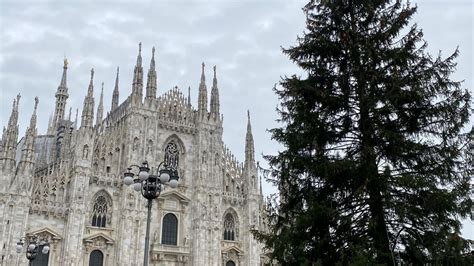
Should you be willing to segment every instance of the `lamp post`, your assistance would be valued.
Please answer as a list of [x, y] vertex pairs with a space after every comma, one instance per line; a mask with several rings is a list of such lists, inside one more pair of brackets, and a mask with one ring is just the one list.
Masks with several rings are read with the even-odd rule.
[[[35, 259], [40, 251], [44, 254], [48, 254], [49, 250], [50, 250], [49, 243], [45, 240], [43, 239], [39, 240], [37, 236], [33, 235], [28, 240], [28, 244], [26, 250], [26, 257], [29, 261], [29, 265], [31, 265], [33, 260]], [[25, 243], [24, 238], [21, 238], [17, 243], [16, 247], [16, 251], [17, 253], [21, 253], [23, 251], [23, 247]]]
[[[168, 185], [173, 188], [177, 188], [179, 178], [177, 170], [169, 166], [165, 162], [161, 162], [158, 166], [155, 173], [153, 173], [153, 169], [150, 169], [147, 161], [144, 161], [141, 166], [133, 165], [129, 166], [124, 174], [124, 179], [123, 181], [125, 185], [129, 186], [133, 184], [133, 189], [138, 192], [140, 191], [142, 196], [147, 199], [148, 206], [145, 243], [144, 266], [148, 266], [149, 244], [150, 225], [151, 215], [152, 201], [159, 196], [165, 185]], [[139, 168], [138, 176], [132, 172], [133, 167]]]

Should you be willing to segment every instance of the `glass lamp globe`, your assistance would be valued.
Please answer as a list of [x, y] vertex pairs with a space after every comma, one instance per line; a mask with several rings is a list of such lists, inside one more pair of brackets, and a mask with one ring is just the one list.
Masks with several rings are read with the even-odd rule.
[[169, 184], [171, 188], [175, 188], [178, 187], [178, 180], [174, 179], [173, 179], [169, 181]]
[[139, 172], [139, 179], [142, 181], [146, 180], [149, 176], [149, 173], [146, 171], [143, 170]]
[[133, 184], [134, 180], [133, 181], [133, 177], [129, 176], [125, 176], [123, 182], [124, 180], [124, 184], [128, 186], [132, 184]]
[[33, 251], [35, 249], [36, 245], [32, 243], [28, 246], [28, 250]]
[[162, 184], [163, 183], [167, 183], [169, 181], [170, 177], [171, 176], [167, 173], [169, 172], [163, 171], [160, 175], [159, 177]]
[[48, 246], [44, 246], [42, 250], [43, 255], [44, 254], [47, 254], [49, 251], [50, 247]]
[[133, 185], [133, 189], [138, 192], [139, 191], [141, 190], [141, 183], [136, 183]]
[[17, 253], [21, 253], [22, 249], [23, 246], [21, 244], [17, 244], [16, 247], [16, 251]]

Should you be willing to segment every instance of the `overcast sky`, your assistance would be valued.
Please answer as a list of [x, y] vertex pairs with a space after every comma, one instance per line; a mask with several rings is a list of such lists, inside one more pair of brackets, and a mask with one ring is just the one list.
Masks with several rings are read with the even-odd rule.
[[[64, 55], [69, 59], [68, 79], [69, 97], [66, 115], [70, 107], [79, 108], [80, 115], [90, 76], [90, 68], [95, 68], [95, 86], [96, 104], [100, 91], [100, 83], [104, 82], [105, 110], [109, 110], [117, 65], [120, 66], [120, 102], [131, 93], [131, 83], [139, 42], [143, 43], [142, 53], [145, 74], [148, 69], [152, 46], [156, 46], [156, 58], [158, 81], [158, 95], [178, 85], [185, 93], [190, 85], [193, 105], [196, 106], [201, 63], [206, 62], [207, 87], [210, 94], [212, 67], [216, 64], [221, 104], [221, 112], [224, 116], [224, 141], [238, 158], [243, 162], [246, 121], [246, 110], [250, 109], [257, 159], [265, 164], [260, 154], [274, 154], [280, 146], [271, 140], [267, 129], [275, 127], [277, 98], [272, 91], [273, 86], [282, 76], [301, 72], [281, 52], [281, 48], [295, 44], [295, 38], [303, 32], [305, 19], [301, 9], [307, 1], [293, 0], [187, 1], [183, 0], [153, 1], [68, 1], [0, 0], [0, 126], [6, 126], [13, 99], [17, 93], [21, 93], [20, 110], [20, 138], [24, 133], [33, 109], [34, 97], [39, 96], [38, 128], [40, 134], [45, 133], [48, 120], [54, 109], [54, 94], [60, 82]], [[419, 8], [413, 22], [417, 22], [429, 44], [428, 51], [436, 55], [440, 49], [446, 55], [452, 53], [458, 45], [460, 52], [457, 71], [452, 78], [465, 81], [463, 86], [473, 91], [473, 19], [474, 13], [472, 0], [412, 0]], [[464, 234], [474, 240], [474, 224], [467, 221]], [[264, 185], [264, 194], [276, 191], [269, 185]]]

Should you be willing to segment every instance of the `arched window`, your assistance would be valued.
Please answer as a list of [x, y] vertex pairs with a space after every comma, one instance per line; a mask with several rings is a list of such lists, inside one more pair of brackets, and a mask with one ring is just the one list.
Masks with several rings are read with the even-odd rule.
[[233, 241], [235, 240], [235, 223], [233, 215], [231, 213], [227, 213], [224, 219], [224, 240], [228, 240]]
[[178, 221], [177, 217], [173, 214], [172, 213], [168, 213], [163, 217], [162, 232], [162, 244], [171, 245], [177, 245], [177, 237]]
[[92, 217], [91, 225], [97, 227], [106, 227], [108, 217], [110, 217], [110, 207], [111, 207], [108, 200], [108, 195], [107, 195], [103, 192], [99, 192], [94, 201], [93, 206], [91, 217]]
[[49, 252], [46, 254], [42, 253], [43, 246], [41, 245], [38, 250], [40, 251], [36, 254], [36, 255], [35, 259], [31, 261], [31, 265], [34, 266], [48, 266], [49, 260]]
[[175, 170], [179, 169], [178, 168], [179, 160], [179, 152], [177, 144], [173, 141], [171, 141], [166, 145], [165, 150], [164, 161], [167, 166]]
[[226, 262], [226, 266], [236, 266], [236, 264], [231, 260], [230, 260]]
[[104, 257], [103, 253], [99, 250], [93, 250], [90, 255], [89, 262], [89, 266], [103, 266], [103, 257]]

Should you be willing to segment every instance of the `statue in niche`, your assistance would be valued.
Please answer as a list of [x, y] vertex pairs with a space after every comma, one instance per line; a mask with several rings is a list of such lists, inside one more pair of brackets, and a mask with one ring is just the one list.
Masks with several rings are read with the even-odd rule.
[[85, 159], [87, 159], [89, 154], [89, 149], [88, 145], [84, 145], [83, 150], [82, 158]]

